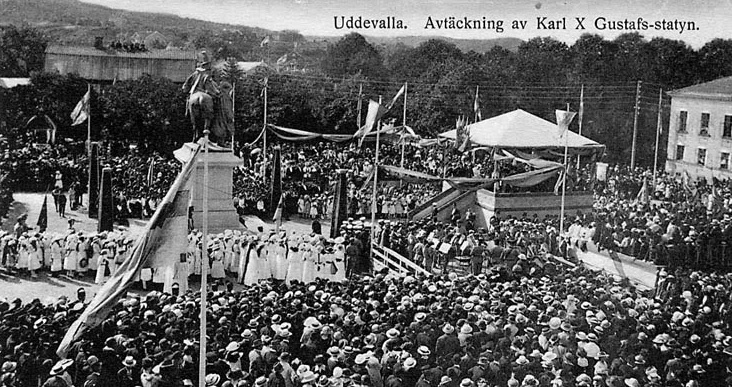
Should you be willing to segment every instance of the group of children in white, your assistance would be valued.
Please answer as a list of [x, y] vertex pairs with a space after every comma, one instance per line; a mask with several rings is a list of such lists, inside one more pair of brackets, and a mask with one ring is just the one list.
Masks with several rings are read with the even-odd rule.
[[[317, 235], [287, 235], [283, 232], [279, 234], [248, 235], [237, 231], [226, 230], [223, 234], [209, 235], [209, 276], [215, 280], [235, 277], [237, 283], [252, 285], [261, 280], [272, 278], [288, 282], [293, 281], [311, 282], [319, 278], [340, 281], [346, 278], [345, 241], [343, 237], [332, 239]], [[0, 237], [0, 249], [3, 267], [7, 270], [29, 271], [36, 278], [38, 270], [47, 269], [55, 276], [64, 274], [70, 277], [83, 277], [93, 273], [97, 284], [104, 283], [129, 256], [133, 248], [133, 239], [119, 232], [85, 234], [84, 232], [72, 232], [65, 235], [45, 233], [29, 234], [25, 233], [18, 238], [11, 234]], [[171, 285], [176, 283], [181, 294], [188, 289], [188, 276], [202, 274], [202, 233], [195, 230], [188, 235], [188, 245], [186, 253], [176, 260], [174, 267], [143, 268], [134, 280], [143, 282], [145, 288], [150, 281]]]
[[[256, 235], [246, 235], [237, 230], [227, 230], [221, 234], [210, 236], [209, 245], [210, 276], [214, 279], [224, 279], [227, 275], [236, 276], [236, 282], [248, 285], [256, 284], [260, 280], [273, 278], [288, 283], [295, 280], [309, 283], [319, 278], [340, 281], [346, 279], [345, 240], [342, 236], [334, 239], [326, 238], [321, 235], [302, 235], [292, 234], [288, 236], [285, 232]], [[175, 274], [174, 281], [181, 280], [183, 276], [200, 275], [202, 266], [202, 233], [194, 230], [188, 237], [189, 243], [185, 262], [181, 262], [180, 272]], [[179, 281], [180, 291], [184, 292], [184, 285]]]

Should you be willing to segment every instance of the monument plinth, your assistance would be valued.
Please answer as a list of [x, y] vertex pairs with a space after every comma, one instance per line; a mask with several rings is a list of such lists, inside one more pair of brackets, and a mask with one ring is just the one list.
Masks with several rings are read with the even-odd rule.
[[[188, 183], [192, 197], [193, 215], [193, 227], [200, 230], [202, 226], [203, 215], [204, 171], [204, 162], [208, 156], [209, 186], [208, 185], [208, 210], [209, 214], [208, 221], [209, 233], [213, 234], [222, 232], [227, 229], [240, 229], [244, 227], [239, 221], [239, 217], [233, 202], [233, 168], [241, 165], [241, 161], [230, 149], [222, 148], [209, 142], [209, 149], [207, 157], [202, 148], [196, 159], [194, 169]], [[196, 143], [187, 143], [174, 152], [176, 159], [182, 163], [187, 162], [194, 155], [197, 148], [203, 145], [205, 140], [201, 139]]]

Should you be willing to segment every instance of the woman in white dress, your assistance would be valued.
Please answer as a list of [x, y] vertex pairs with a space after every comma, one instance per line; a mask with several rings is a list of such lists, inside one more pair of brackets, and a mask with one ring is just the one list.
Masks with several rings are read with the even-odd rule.
[[320, 202], [318, 198], [314, 197], [311, 203], [310, 208], [310, 218], [314, 219], [318, 219], [319, 215], [319, 210]]
[[102, 284], [106, 277], [106, 272], [110, 263], [109, 250], [105, 248], [102, 248], [97, 258], [97, 266], [95, 278], [95, 284]]
[[269, 278], [269, 269], [266, 257], [265, 244], [264, 240], [260, 240], [253, 245], [249, 252], [249, 256], [245, 274], [244, 277], [244, 285], [256, 285], [260, 279]]
[[91, 248], [92, 252], [91, 256], [89, 260], [89, 271], [96, 272], [98, 267], [99, 257], [102, 248], [101, 245], [102, 243], [98, 236], [94, 236], [91, 241]]
[[225, 255], [223, 250], [221, 241], [215, 240], [214, 242], [212, 254], [211, 277], [214, 279], [221, 279], [225, 278], [225, 270], [224, 265]]
[[67, 237], [67, 242], [65, 248], [65, 252], [66, 254], [64, 260], [63, 269], [66, 270], [68, 276], [73, 278], [77, 267], [77, 258], [78, 238], [76, 234], [72, 234]]
[[272, 250], [274, 253], [274, 269], [273, 277], [278, 280], [285, 280], [287, 276], [288, 265], [287, 258], [287, 249], [286, 241], [278, 237], [276, 243], [272, 245]]
[[25, 236], [21, 236], [18, 240], [18, 257], [16, 265], [16, 269], [22, 271], [27, 270], [29, 266], [28, 255], [28, 238]]
[[109, 241], [105, 243], [105, 249], [107, 249], [107, 256], [106, 258], [107, 272], [110, 277], [116, 270], [117, 265], [116, 264], [117, 259], [116, 258], [119, 249], [117, 248], [119, 247], [115, 241]]
[[336, 269], [336, 272], [333, 276], [333, 281], [344, 281], [346, 278], [345, 251], [345, 241], [344, 237], [340, 236], [335, 238], [334, 251], [333, 256]]
[[315, 250], [315, 246], [311, 243], [305, 243], [303, 246], [302, 256], [302, 260], [303, 264], [301, 281], [306, 284], [314, 280], [315, 278], [315, 273], [316, 269], [315, 264], [315, 256], [317, 253]]
[[30, 271], [32, 278], [38, 278], [37, 270], [41, 269], [42, 265], [42, 259], [40, 253], [40, 243], [36, 238], [31, 238], [28, 243], [28, 268]]
[[298, 209], [298, 213], [301, 218], [305, 217], [305, 202], [303, 197], [301, 195], [298, 199], [297, 203]]
[[289, 286], [292, 280], [302, 281], [303, 265], [304, 265], [303, 258], [303, 252], [305, 247], [301, 236], [299, 236], [289, 241], [289, 248], [287, 260], [288, 266], [286, 276], [286, 284]]
[[54, 236], [51, 243], [50, 248], [51, 268], [51, 272], [52, 276], [56, 277], [60, 274], [63, 269], [64, 253], [62, 242], [63, 238], [60, 236]]

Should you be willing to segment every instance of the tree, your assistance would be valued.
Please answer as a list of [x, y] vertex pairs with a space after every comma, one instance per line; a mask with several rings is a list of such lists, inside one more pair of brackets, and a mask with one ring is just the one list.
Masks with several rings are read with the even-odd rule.
[[0, 77], [28, 77], [32, 71], [43, 71], [45, 50], [47, 44], [47, 40], [41, 33], [34, 29], [26, 27], [19, 29], [12, 25], [0, 28], [0, 66]]
[[336, 77], [343, 77], [360, 73], [367, 77], [384, 77], [383, 65], [381, 56], [378, 52], [362, 35], [355, 33], [350, 33], [334, 44], [329, 46], [324, 60], [322, 66], [326, 74]]
[[701, 71], [701, 82], [710, 81], [715, 79], [732, 75], [732, 39], [722, 39], [718, 38], [712, 40], [704, 45], [698, 52]]

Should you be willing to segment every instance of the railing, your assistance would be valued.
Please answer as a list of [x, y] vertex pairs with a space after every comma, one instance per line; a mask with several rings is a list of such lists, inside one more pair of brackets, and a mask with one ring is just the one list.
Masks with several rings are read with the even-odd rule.
[[372, 242], [372, 257], [374, 270], [377, 271], [386, 268], [399, 275], [412, 275], [416, 274], [431, 275], [428, 271], [406, 258], [399, 254], [393, 250]]
[[454, 193], [457, 190], [451, 186], [450, 188], [434, 196], [425, 202], [415, 207], [413, 210], [409, 211], [408, 216], [410, 219], [414, 217], [421, 212], [431, 207], [432, 203], [437, 202], [445, 198]]

